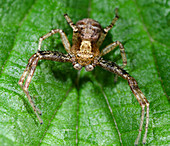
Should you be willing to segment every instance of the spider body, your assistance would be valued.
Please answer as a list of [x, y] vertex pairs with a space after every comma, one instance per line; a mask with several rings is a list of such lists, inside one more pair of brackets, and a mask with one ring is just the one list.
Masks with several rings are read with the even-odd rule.
[[[146, 143], [146, 139], [147, 135], [149, 120], [149, 103], [144, 95], [139, 88], [137, 83], [135, 79], [126, 72], [123, 68], [127, 63], [126, 55], [123, 46], [118, 40], [106, 46], [100, 53], [99, 48], [104, 40], [108, 32], [114, 25], [118, 18], [119, 18], [117, 14], [117, 8], [116, 10], [116, 17], [112, 21], [110, 25], [103, 29], [100, 24], [96, 21], [92, 19], [87, 18], [79, 21], [75, 25], [72, 21], [67, 14], [64, 15], [66, 20], [73, 30], [73, 40], [72, 38], [73, 45], [71, 46], [64, 32], [60, 29], [56, 29], [52, 30], [44, 36], [40, 37], [38, 47], [38, 51], [30, 57], [26, 68], [19, 81], [19, 84], [28, 98], [29, 101], [37, 117], [41, 124], [43, 123], [42, 119], [38, 116], [42, 113], [35, 105], [28, 91], [28, 88], [34, 73], [39, 60], [49, 60], [63, 62], [68, 62], [72, 63], [73, 67], [78, 70], [85, 66], [86, 71], [91, 71], [97, 66], [99, 66], [111, 72], [112, 72], [128, 81], [129, 86], [139, 103], [142, 109], [141, 116], [141, 120], [139, 129], [139, 133], [135, 142], [135, 145], [137, 145], [140, 138], [144, 120], [145, 106], [146, 108], [146, 118], [145, 133], [143, 139], [143, 143]], [[64, 47], [68, 54], [64, 54], [56, 51], [41, 51], [41, 45], [43, 40], [56, 33], [59, 33], [61, 37]], [[123, 62], [122, 68], [115, 63], [110, 61], [103, 60], [102, 56], [108, 53], [113, 50], [117, 46], [119, 46]], [[120, 132], [118, 131], [120, 142], [122, 142]], [[117, 124], [115, 123], [115, 124], [117, 128]]]
[[99, 56], [100, 51], [99, 50], [99, 46], [96, 45], [103, 30], [100, 24], [96, 21], [92, 19], [86, 18], [82, 20], [81, 20], [76, 23], [77, 31], [73, 33], [73, 45], [71, 49], [71, 53], [73, 53], [76, 58], [76, 62], [79, 64], [75, 64], [74, 68], [79, 70], [83, 67], [85, 66], [86, 70], [89, 71], [93, 70], [94, 66], [95, 68], [94, 59], [95, 57]]

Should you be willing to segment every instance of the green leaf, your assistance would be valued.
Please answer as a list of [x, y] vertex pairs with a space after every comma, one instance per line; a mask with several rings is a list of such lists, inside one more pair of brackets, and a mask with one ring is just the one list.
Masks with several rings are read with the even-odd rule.
[[[114, 121], [115, 120], [121, 135], [123, 145], [133, 145], [137, 136], [140, 122], [141, 108], [135, 97], [128, 86], [127, 81], [118, 77], [118, 82], [114, 84], [114, 75], [98, 67], [91, 72], [87, 72], [83, 69], [79, 72], [73, 69], [72, 64], [48, 61], [43, 60], [39, 62], [29, 88], [30, 93], [34, 98], [36, 104], [43, 113], [41, 117], [44, 121], [43, 125], [40, 125], [33, 111], [27, 98], [19, 86], [18, 82], [28, 62], [28, 60], [37, 50], [39, 38], [53, 29], [58, 28], [63, 29], [71, 43], [72, 37], [72, 30], [64, 18], [63, 14], [68, 13], [74, 22], [86, 17], [89, 17], [98, 21], [104, 27], [108, 26], [114, 17], [114, 9], [118, 6], [120, 18], [114, 27], [109, 33], [101, 49], [114, 41], [119, 40], [124, 44], [126, 51], [128, 63], [125, 69], [137, 80], [140, 88], [150, 103], [150, 120], [146, 145], [167, 145], [170, 143], [169, 134], [170, 107], [168, 99], [170, 94], [169, 82], [170, 71], [169, 67], [170, 61], [169, 53], [170, 45], [170, 32], [169, 25], [170, 15], [168, 7], [168, 1], [124, 0], [107, 0], [103, 1], [95, 0], [74, 0], [66, 1], [58, 0], [54, 1], [42, 0], [25, 0], [21, 2], [20, 0], [10, 1], [0, 2], [0, 18], [1, 22], [0, 27], [1, 31], [0, 50], [0, 102], [1, 106], [0, 119], [0, 145], [76, 145], [76, 140], [79, 145], [121, 145], [118, 133]], [[43, 41], [42, 50], [57, 50], [61, 52], [66, 53], [61, 41], [60, 36], [57, 34]], [[114, 61], [121, 65], [122, 63], [119, 48], [103, 57], [106, 59]], [[108, 108], [106, 98], [108, 101], [113, 113]], [[143, 129], [142, 136], [145, 133]], [[142, 139], [139, 143], [142, 144]]]

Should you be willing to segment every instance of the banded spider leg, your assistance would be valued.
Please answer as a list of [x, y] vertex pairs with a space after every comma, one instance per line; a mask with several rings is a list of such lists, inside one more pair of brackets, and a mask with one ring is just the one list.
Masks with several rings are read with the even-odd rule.
[[146, 142], [146, 139], [148, 130], [149, 118], [149, 103], [145, 96], [144, 95], [139, 88], [137, 83], [135, 79], [132, 77], [124, 70], [113, 62], [103, 60], [101, 57], [98, 61], [99, 61], [97, 65], [100, 66], [106, 70], [107, 70], [116, 74], [127, 80], [130, 87], [132, 91], [139, 103], [142, 109], [141, 116], [141, 120], [139, 128], [139, 132], [135, 142], [135, 145], [137, 145], [139, 141], [141, 134], [143, 124], [144, 120], [145, 107], [146, 105], [146, 118], [145, 133], [143, 139], [143, 144], [147, 143]]
[[[28, 98], [29, 101], [38, 119], [41, 124], [43, 123], [42, 119], [40, 118], [38, 114], [42, 115], [41, 114], [41, 111], [36, 107], [28, 91], [29, 86], [34, 73], [39, 60], [45, 59], [46, 60], [51, 60], [61, 62], [71, 62], [71, 59], [69, 54], [66, 54], [66, 55], [62, 53], [60, 53], [56, 51], [38, 51], [38, 52], [31, 56], [31, 57], [28, 62], [27, 66], [18, 83], [19, 83], [19, 84]], [[25, 80], [25, 84], [24, 82]]]
[[[122, 43], [118, 41], [116, 41], [112, 43], [107, 46], [103, 49], [102, 50], [99, 56], [101, 57], [102, 56], [110, 52], [116, 48], [118, 46], [120, 47], [120, 51], [123, 63], [124, 64], [120, 67], [123, 68], [127, 65], [127, 60], [125, 51], [124, 47]], [[115, 12], [115, 17], [112, 21], [110, 25], [103, 29], [104, 32], [102, 34], [97, 44], [98, 44], [99, 48], [105, 38], [110, 29], [114, 26], [116, 22], [119, 18], [118, 14], [118, 10], [116, 7]], [[117, 79], [118, 75], [116, 74], [114, 81], [117, 82]]]
[[[56, 51], [40, 51], [41, 45], [43, 40], [47, 38], [56, 33], [60, 33], [61, 38], [64, 46], [67, 52], [70, 53], [70, 44], [65, 34], [62, 30], [58, 29], [56, 29], [51, 31], [45, 35], [39, 38], [38, 52], [31, 56], [29, 60], [25, 70], [22, 75], [18, 83], [20, 83], [19, 84], [28, 98], [29, 101], [38, 119], [41, 124], [43, 123], [42, 119], [40, 118], [38, 114], [42, 114], [40, 110], [36, 107], [33, 101], [31, 96], [29, 94], [28, 89], [32, 78], [39, 60], [45, 59], [46, 60], [50, 60], [62, 62], [71, 62], [71, 59], [69, 54], [66, 55], [58, 52]], [[25, 84], [24, 82], [25, 80]]]

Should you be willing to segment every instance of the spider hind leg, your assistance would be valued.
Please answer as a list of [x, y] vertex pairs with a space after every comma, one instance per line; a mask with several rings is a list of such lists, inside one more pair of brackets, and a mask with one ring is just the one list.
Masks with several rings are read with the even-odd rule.
[[22, 75], [18, 83], [19, 83], [19, 84], [28, 98], [29, 101], [38, 119], [41, 125], [43, 123], [42, 119], [39, 117], [39, 113], [40, 115], [42, 114], [41, 112], [36, 106], [33, 101], [31, 96], [30, 95], [28, 91], [29, 86], [31, 81], [37, 65], [39, 60], [43, 60], [41, 59], [47, 60], [51, 60], [61, 62], [71, 62], [71, 58], [69, 54], [66, 54], [60, 53], [56, 51], [38, 51], [38, 52], [31, 56], [29, 60], [25, 70]]
[[[35, 71], [35, 69], [37, 65], [39, 58], [36, 54], [35, 54], [30, 57], [32, 58], [30, 58], [26, 68], [19, 81], [20, 82], [18, 82], [21, 87], [28, 98], [29, 101], [38, 119], [41, 125], [43, 123], [42, 119], [38, 116], [42, 114], [42, 113], [36, 106], [33, 101], [31, 96], [30, 95], [28, 91], [28, 88], [32, 78]], [[26, 79], [26, 81], [24, 80]], [[25, 84], [24, 82], [25, 81]]]
[[140, 105], [142, 109], [141, 118], [139, 129], [139, 133], [136, 139], [135, 144], [136, 145], [138, 145], [141, 134], [142, 129], [144, 120], [145, 106], [146, 108], [146, 118], [145, 133], [143, 139], [143, 144], [147, 143], [146, 142], [147, 134], [148, 130], [149, 118], [149, 103], [145, 96], [144, 95], [139, 88], [137, 83], [135, 79], [132, 77], [124, 70], [119, 66], [113, 62], [104, 60], [101, 58], [98, 59], [98, 64], [96, 64], [107, 70], [114, 73], [123, 78], [127, 80], [130, 87], [132, 91]]

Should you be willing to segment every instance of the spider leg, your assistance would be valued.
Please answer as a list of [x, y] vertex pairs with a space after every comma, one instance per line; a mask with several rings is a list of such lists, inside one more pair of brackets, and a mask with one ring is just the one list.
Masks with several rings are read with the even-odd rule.
[[136, 139], [135, 144], [136, 145], [138, 144], [141, 134], [143, 123], [144, 119], [145, 105], [146, 107], [146, 118], [145, 133], [143, 139], [143, 144], [147, 143], [146, 142], [147, 133], [148, 129], [149, 119], [149, 103], [145, 96], [144, 95], [139, 88], [137, 83], [135, 79], [134, 78], [130, 76], [129, 78], [128, 76], [128, 82], [131, 89], [133, 93], [136, 97], [142, 109], [141, 122], [139, 128], [139, 133]]
[[[32, 78], [34, 72], [38, 62], [38, 58], [39, 59], [35, 53], [34, 55], [32, 55], [28, 62], [27, 66], [18, 83], [19, 83], [19, 84], [28, 98], [29, 101], [38, 119], [41, 124], [43, 123], [43, 122], [37, 113], [37, 111], [40, 115], [42, 114], [40, 110], [36, 107], [33, 101], [31, 96], [29, 95], [28, 88]], [[24, 81], [26, 77], [27, 77], [26, 81], [25, 82], [24, 87], [23, 85]], [[28, 75], [28, 77], [27, 76]]]
[[103, 32], [100, 37], [97, 43], [97, 46], [100, 47], [104, 40], [108, 32], [115, 24], [119, 17], [118, 14], [118, 8], [116, 8], [115, 11], [115, 17], [112, 21], [110, 25], [103, 29]]
[[69, 53], [71, 52], [70, 49], [70, 44], [65, 33], [60, 29], [54, 29], [52, 30], [48, 33], [47, 34], [40, 37], [38, 47], [38, 51], [42, 50], [41, 49], [41, 45], [43, 40], [53, 35], [53, 34], [60, 33], [60, 34], [62, 41], [63, 44], [66, 51]]
[[[73, 34], [72, 41], [73, 45], [78, 43], [79, 39], [78, 41], [78, 36], [79, 34], [77, 26], [73, 23], [71, 19], [68, 15], [69, 14], [64, 14], [64, 16], [66, 20], [73, 30]], [[73, 46], [73, 48], [74, 48], [74, 47]]]
[[146, 118], [145, 133], [143, 139], [143, 144], [147, 143], [146, 142], [147, 134], [148, 130], [149, 118], [149, 103], [144, 95], [139, 88], [137, 83], [135, 79], [132, 77], [124, 70], [113, 62], [103, 60], [101, 57], [99, 60], [98, 58], [98, 64], [96, 65], [100, 66], [105, 69], [118, 75], [127, 80], [130, 87], [132, 91], [139, 103], [142, 109], [141, 121], [140, 124], [139, 129], [139, 133], [135, 142], [135, 145], [137, 145], [139, 141], [141, 134], [144, 119], [145, 105], [146, 107]]
[[[100, 56], [102, 56], [108, 53], [113, 50], [119, 45], [120, 49], [121, 57], [122, 55], [123, 65], [120, 67], [124, 68], [127, 64], [127, 60], [125, 50], [123, 44], [118, 41], [114, 42], [107, 46], [101, 51]], [[114, 82], [117, 82], [118, 75], [115, 75]]]
[[[46, 60], [50, 60], [62, 62], [71, 62], [71, 58], [70, 55], [67, 54], [67, 55], [60, 53], [56, 51], [38, 51], [38, 52], [31, 56], [29, 60], [25, 70], [20, 79], [19, 82], [18, 82], [21, 87], [28, 98], [29, 101], [38, 119], [41, 124], [43, 123], [42, 119], [39, 117], [38, 112], [41, 116], [41, 111], [36, 107], [30, 95], [29, 94], [28, 89], [32, 78], [34, 73], [39, 60], [45, 59]], [[25, 84], [24, 82], [25, 80]]]
[[77, 26], [73, 23], [71, 19], [68, 15], [69, 14], [64, 14], [64, 16], [66, 20], [73, 30], [73, 32], [77, 32], [78, 30]]
[[112, 21], [111, 24], [104, 29], [104, 32], [108, 33], [108, 32], [114, 25], [118, 19], [119, 18], [118, 13], [118, 8], [116, 8], [115, 11], [115, 17]]
[[102, 56], [108, 53], [113, 50], [119, 45], [120, 49], [121, 57], [122, 55], [123, 64], [122, 68], [124, 68], [127, 64], [127, 60], [124, 47], [123, 44], [118, 41], [114, 42], [104, 48], [101, 52], [99, 56]]

